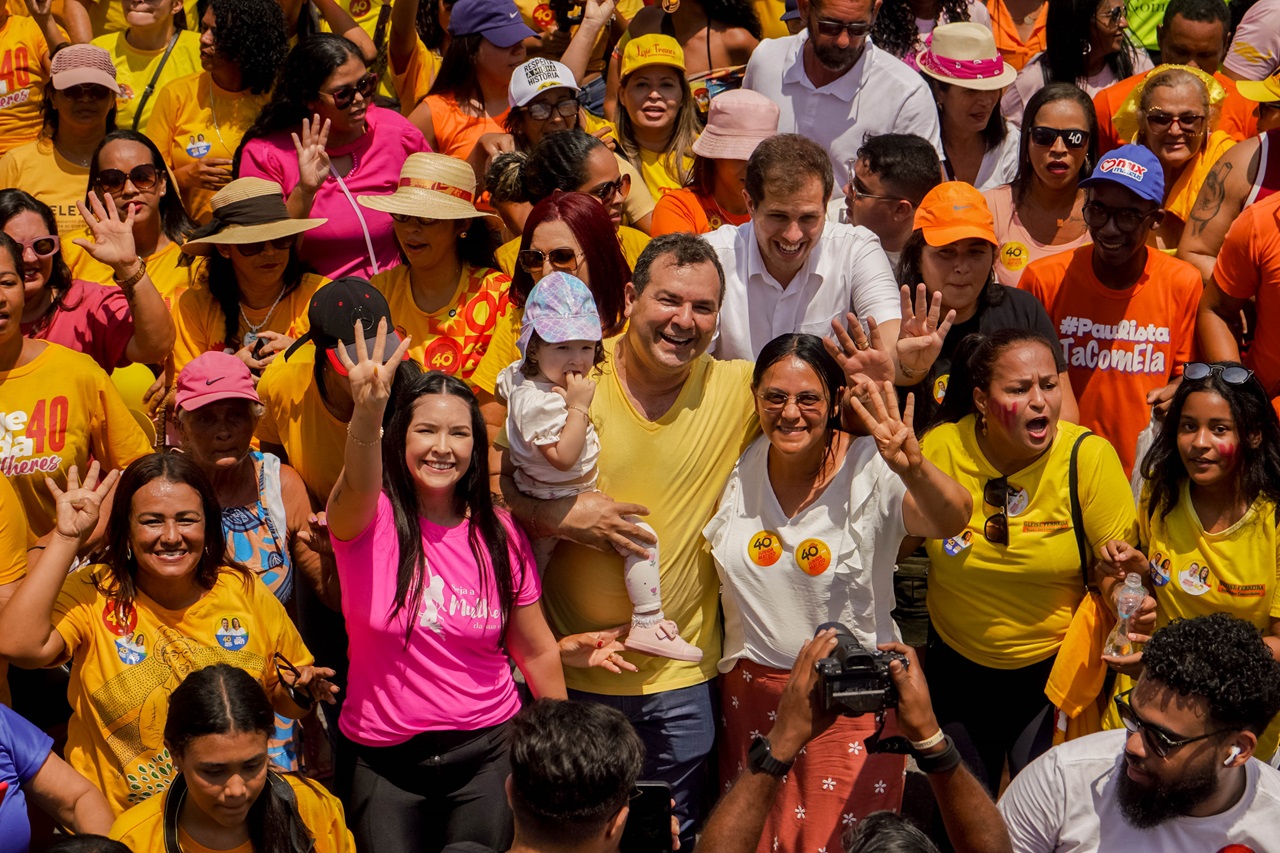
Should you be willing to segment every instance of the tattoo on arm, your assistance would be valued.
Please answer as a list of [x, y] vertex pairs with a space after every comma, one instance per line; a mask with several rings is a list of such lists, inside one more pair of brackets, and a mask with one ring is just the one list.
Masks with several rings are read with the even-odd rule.
[[1194, 208], [1190, 215], [1192, 234], [1198, 237], [1208, 225], [1220, 212], [1226, 193], [1225, 184], [1234, 165], [1227, 162], [1217, 164], [1206, 177], [1201, 189]]

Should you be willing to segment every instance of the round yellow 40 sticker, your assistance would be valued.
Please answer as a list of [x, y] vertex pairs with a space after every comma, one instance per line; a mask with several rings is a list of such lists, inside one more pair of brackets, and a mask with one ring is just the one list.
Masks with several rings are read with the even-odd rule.
[[755, 564], [762, 567], [769, 567], [775, 564], [780, 559], [782, 551], [780, 539], [776, 531], [762, 530], [750, 538], [748, 545], [748, 555]]
[[1013, 272], [1021, 271], [1030, 261], [1030, 254], [1027, 246], [1019, 241], [1008, 241], [999, 248], [999, 260], [1005, 268]]
[[831, 552], [826, 543], [816, 538], [811, 538], [803, 541], [797, 546], [795, 555], [797, 563], [803, 572], [811, 576], [821, 575], [831, 565]]

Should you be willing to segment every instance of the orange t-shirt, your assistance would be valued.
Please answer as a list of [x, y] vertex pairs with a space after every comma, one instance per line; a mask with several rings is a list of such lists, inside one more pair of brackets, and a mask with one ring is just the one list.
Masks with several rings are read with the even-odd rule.
[[1032, 31], [1027, 41], [1023, 43], [1011, 15], [1002, 0], [987, 0], [986, 4], [991, 20], [991, 26], [999, 53], [1008, 64], [1020, 71], [1032, 57], [1045, 50], [1047, 45], [1046, 32], [1047, 3], [1041, 7]]
[[703, 234], [713, 231], [726, 224], [741, 225], [750, 220], [749, 213], [739, 216], [727, 213], [718, 206], [712, 197], [699, 194], [689, 187], [664, 193], [654, 208], [650, 229], [650, 237], [673, 233]]
[[441, 153], [464, 160], [468, 157], [481, 136], [487, 133], [506, 133], [505, 124], [509, 109], [495, 117], [484, 116], [478, 117], [463, 113], [452, 96], [429, 95], [424, 99], [430, 108], [435, 140], [433, 148], [437, 153]]
[[11, 15], [0, 28], [0, 156], [17, 146], [35, 141], [42, 126], [42, 108], [45, 86], [49, 76], [49, 49], [39, 25], [30, 17]]
[[1271, 332], [1257, 334], [1245, 358], [1246, 364], [1253, 370], [1271, 397], [1280, 394], [1280, 338], [1274, 330], [1280, 329], [1280, 254], [1280, 194], [1274, 194], [1265, 200], [1246, 207], [1232, 225], [1218, 255], [1213, 276], [1219, 288], [1230, 296], [1241, 299], [1256, 298], [1257, 328]]
[[[1094, 96], [1093, 101], [1097, 116], [1099, 136], [1098, 143], [1098, 158], [1129, 141], [1119, 139], [1113, 123], [1113, 117], [1130, 93], [1145, 77], [1148, 71], [1128, 77], [1104, 89]], [[1238, 142], [1257, 134], [1257, 119], [1254, 113], [1255, 104], [1239, 94], [1234, 81], [1219, 72], [1215, 72], [1214, 77], [1227, 90], [1227, 99], [1222, 103], [1219, 123], [1217, 129], [1228, 134]]]
[[1196, 316], [1203, 285], [1198, 271], [1191, 265], [1148, 247], [1146, 265], [1137, 283], [1124, 290], [1112, 290], [1099, 281], [1092, 268], [1093, 245], [1088, 245], [1031, 263], [1024, 272], [1018, 287], [1035, 295], [1045, 307], [1059, 335], [1073, 390], [1079, 404], [1080, 423], [1108, 439], [1115, 447], [1128, 475], [1134, 467], [1137, 437], [1150, 420], [1145, 395], [1168, 384], [1192, 356]]

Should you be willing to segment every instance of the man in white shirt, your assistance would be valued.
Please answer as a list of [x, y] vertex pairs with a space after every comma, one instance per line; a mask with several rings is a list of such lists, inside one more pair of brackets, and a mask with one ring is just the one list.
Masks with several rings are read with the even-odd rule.
[[1258, 630], [1250, 624], [1222, 613], [1173, 622], [1155, 633], [1142, 655], [1143, 671], [1134, 689], [1118, 696], [1115, 703], [1127, 730], [1102, 732], [1060, 745], [1037, 759], [1015, 778], [998, 805], [1018, 853], [1090, 851], [1274, 851], [1280, 822], [1280, 773], [1253, 757], [1258, 740], [1280, 708], [1280, 668]]
[[789, 37], [763, 40], [751, 55], [742, 86], [763, 93], [780, 106], [779, 131], [802, 134], [827, 149], [833, 169], [838, 175], [855, 155], [867, 134], [912, 133], [928, 139], [941, 154], [939, 121], [936, 103], [921, 76], [894, 56], [875, 47], [868, 36], [883, 0], [799, 0], [799, 11], [806, 30]]
[[826, 221], [826, 204], [835, 180], [826, 152], [816, 143], [796, 134], [781, 134], [762, 141], [748, 161], [745, 192], [751, 220], [740, 226], [726, 225], [704, 236], [716, 251], [725, 274], [725, 296], [721, 308], [718, 337], [711, 352], [718, 358], [754, 360], [766, 343], [782, 334], [799, 332], [823, 336], [831, 333], [831, 321], [851, 311], [862, 321], [875, 318], [883, 341], [896, 341], [901, 320], [901, 298], [889, 262], [875, 235], [868, 229]]

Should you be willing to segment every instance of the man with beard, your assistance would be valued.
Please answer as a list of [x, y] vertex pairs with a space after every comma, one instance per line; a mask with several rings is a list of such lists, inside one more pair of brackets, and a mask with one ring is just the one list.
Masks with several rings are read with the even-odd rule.
[[806, 28], [793, 36], [762, 41], [753, 53], [746, 70], [743, 87], [763, 93], [781, 108], [778, 132], [802, 134], [828, 150], [834, 173], [842, 176], [868, 134], [900, 133], [922, 135], [942, 153], [936, 104], [921, 76], [894, 56], [875, 47], [868, 36], [883, 0], [799, 0], [799, 12]]
[[1015, 778], [998, 807], [1012, 834], [1014, 851], [1161, 851], [1273, 850], [1280, 818], [1280, 773], [1252, 757], [1259, 736], [1280, 709], [1280, 668], [1258, 630], [1245, 621], [1220, 613], [1172, 623], [1154, 634], [1143, 655], [1144, 670], [1133, 689], [1114, 699], [1126, 730], [1103, 732], [1063, 744], [1042, 756]]

